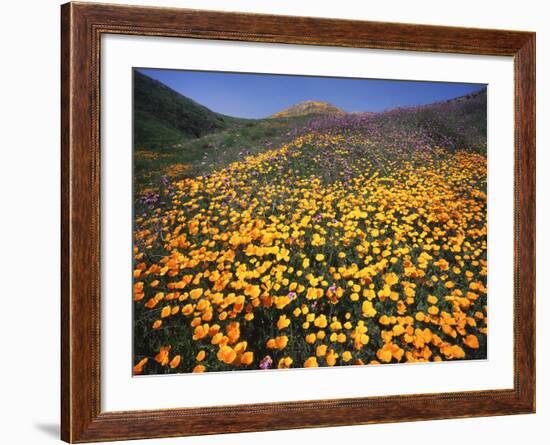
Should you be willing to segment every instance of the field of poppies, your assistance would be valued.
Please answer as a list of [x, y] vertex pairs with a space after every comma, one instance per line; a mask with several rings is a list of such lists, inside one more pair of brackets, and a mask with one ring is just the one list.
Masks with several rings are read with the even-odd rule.
[[[421, 108], [376, 114], [349, 114], [316, 118], [291, 135], [285, 144], [264, 148], [202, 174], [185, 176], [185, 165], [176, 166], [179, 176], [167, 173], [156, 186], [136, 198], [134, 242], [134, 374], [154, 374], [419, 362], [487, 358], [487, 287], [486, 157], [482, 140], [462, 139], [441, 131], [442, 124]], [[467, 125], [458, 134], [468, 133]]]

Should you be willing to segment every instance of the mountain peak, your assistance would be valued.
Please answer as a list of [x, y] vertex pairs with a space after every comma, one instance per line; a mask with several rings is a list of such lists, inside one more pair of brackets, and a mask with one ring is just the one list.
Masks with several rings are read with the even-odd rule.
[[320, 101], [308, 100], [298, 103], [270, 116], [272, 118], [276, 118], [300, 116], [312, 114], [344, 114], [344, 111], [337, 107], [329, 103]]

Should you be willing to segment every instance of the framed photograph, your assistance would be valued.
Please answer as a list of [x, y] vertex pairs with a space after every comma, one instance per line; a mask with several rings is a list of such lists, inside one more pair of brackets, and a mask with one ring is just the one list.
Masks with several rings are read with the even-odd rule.
[[62, 429], [62, 439], [71, 443], [450, 418], [534, 413], [535, 403], [535, 33], [523, 32], [95, 4], [68, 3], [62, 6]]

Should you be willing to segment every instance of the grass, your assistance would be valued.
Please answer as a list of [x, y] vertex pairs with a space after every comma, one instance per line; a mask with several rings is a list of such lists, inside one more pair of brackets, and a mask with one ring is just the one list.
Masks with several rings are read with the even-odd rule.
[[[255, 120], [240, 122], [227, 129], [207, 134], [198, 138], [181, 138], [176, 141], [172, 140], [167, 144], [152, 144], [146, 147], [136, 146], [134, 161], [134, 182], [136, 198], [158, 186], [162, 177], [166, 174], [173, 179], [191, 176], [204, 175], [226, 166], [247, 154], [256, 154], [280, 145], [289, 140], [295, 135], [298, 129], [303, 127], [316, 116]], [[174, 164], [185, 165], [185, 169], [173, 174], [169, 170]]]

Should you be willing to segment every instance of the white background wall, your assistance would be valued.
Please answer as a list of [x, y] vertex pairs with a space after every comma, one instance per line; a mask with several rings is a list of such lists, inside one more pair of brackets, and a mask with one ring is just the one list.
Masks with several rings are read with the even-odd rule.
[[[59, 0], [28, 0], [7, 2], [2, 5], [0, 89], [1, 124], [0, 199], [0, 312], [0, 378], [1, 442], [11, 444], [26, 443], [39, 444], [57, 441], [58, 434], [59, 400], [59, 6]], [[550, 312], [549, 291], [546, 269], [549, 262], [550, 236], [544, 224], [550, 215], [546, 192], [550, 187], [550, 176], [543, 170], [550, 162], [549, 148], [550, 90], [548, 83], [550, 63], [550, 15], [544, 1], [478, 1], [463, 0], [459, 2], [398, 0], [382, 2], [303, 0], [184, 0], [117, 0], [123, 3], [357, 19], [526, 30], [537, 31], [538, 234], [538, 298], [537, 415], [532, 415], [394, 424], [159, 440], [147, 443], [208, 444], [267, 444], [308, 442], [318, 444], [341, 442], [375, 442], [416, 444], [511, 443], [548, 443], [548, 423], [550, 419], [550, 359], [547, 351], [550, 338], [550, 326], [543, 318]]]

